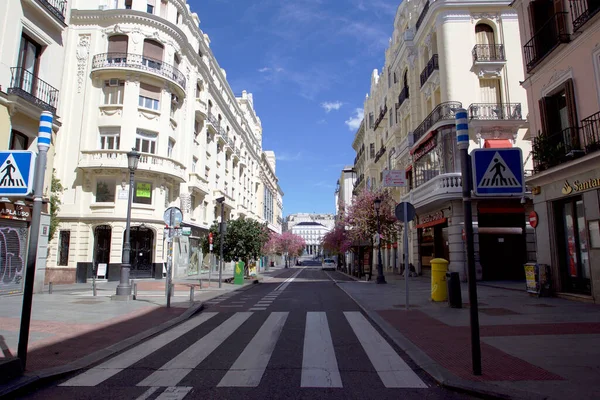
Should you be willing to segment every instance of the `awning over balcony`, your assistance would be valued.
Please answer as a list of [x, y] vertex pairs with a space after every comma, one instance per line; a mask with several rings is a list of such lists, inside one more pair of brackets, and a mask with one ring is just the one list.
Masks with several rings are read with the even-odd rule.
[[512, 148], [513, 146], [511, 140], [507, 139], [486, 139], [485, 141], [484, 148]]

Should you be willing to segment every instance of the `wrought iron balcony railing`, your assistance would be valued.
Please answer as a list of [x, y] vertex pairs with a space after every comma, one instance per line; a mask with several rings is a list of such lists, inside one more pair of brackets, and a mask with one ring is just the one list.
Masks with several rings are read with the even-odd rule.
[[584, 153], [580, 146], [579, 133], [579, 127], [569, 127], [561, 131], [552, 134], [540, 133], [533, 139], [532, 152], [535, 172], [540, 172], [580, 156]]
[[592, 0], [569, 0], [572, 21], [573, 27], [573, 31], [577, 31], [590, 19], [600, 10], [600, 2]]
[[432, 111], [421, 123], [413, 132], [414, 141], [415, 143], [428, 132], [430, 128], [438, 122], [442, 120], [455, 120], [455, 110], [461, 108], [462, 108], [462, 102], [450, 101], [448, 102], [441, 103], [432, 110]]
[[528, 73], [543, 59], [562, 43], [566, 43], [570, 41], [570, 36], [567, 30], [567, 12], [558, 12], [553, 15], [533, 36], [524, 46], [525, 60]]
[[92, 69], [107, 68], [113, 67], [132, 68], [151, 72], [162, 76], [175, 82], [185, 90], [186, 84], [186, 77], [177, 68], [163, 61], [138, 54], [124, 53], [105, 53], [95, 55], [92, 62]]
[[405, 100], [409, 98], [409, 88], [408, 86], [404, 86], [398, 97], [398, 102], [396, 108], [400, 108], [400, 107], [405, 101]]
[[586, 154], [595, 151], [600, 150], [600, 111], [580, 121], [581, 123], [581, 129], [583, 134]]
[[67, 0], [38, 0], [48, 11], [58, 19], [64, 23], [67, 6]]
[[469, 118], [479, 120], [522, 120], [522, 114], [521, 103], [503, 103], [499, 104], [493, 103], [474, 103], [469, 106]]
[[500, 44], [495, 45], [485, 44], [476, 44], [472, 50], [473, 62], [501, 62], [506, 61], [504, 47], [504, 45]]
[[383, 145], [377, 153], [376, 152], [375, 161], [373, 162], [377, 163], [381, 157], [382, 157], [384, 153], [385, 155], [386, 149], [385, 145], [384, 147]]
[[426, 83], [435, 70], [439, 70], [438, 54], [434, 54], [430, 60], [428, 62], [426, 66], [423, 70], [420, 76], [420, 79], [421, 87]]
[[220, 128], [220, 124], [216, 116], [209, 111], [207, 117], [210, 124], [218, 131]]
[[11, 67], [11, 83], [7, 93], [17, 95], [29, 101], [42, 109], [55, 113], [59, 96], [59, 90], [53, 87], [46, 82], [40, 79], [30, 72], [23, 68], [19, 67]]
[[430, 6], [429, 0], [425, 3], [424, 7], [419, 16], [416, 23], [415, 33], [417, 32], [423, 21], [429, 9], [429, 4]]

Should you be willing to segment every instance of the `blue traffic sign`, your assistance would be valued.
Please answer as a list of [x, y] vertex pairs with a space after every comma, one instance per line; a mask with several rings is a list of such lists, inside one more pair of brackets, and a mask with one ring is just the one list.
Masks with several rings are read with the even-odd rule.
[[30, 194], [32, 190], [34, 173], [35, 154], [30, 151], [5, 151], [0, 153], [0, 196], [24, 196]]
[[522, 152], [520, 148], [493, 149], [486, 148], [482, 149], [476, 149], [471, 152], [473, 175], [473, 184], [475, 196], [516, 196], [524, 194], [525, 187], [522, 158]]

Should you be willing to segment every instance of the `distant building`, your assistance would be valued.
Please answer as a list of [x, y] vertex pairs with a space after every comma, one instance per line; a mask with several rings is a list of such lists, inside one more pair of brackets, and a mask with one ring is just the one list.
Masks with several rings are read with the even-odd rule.
[[297, 224], [301, 222], [316, 222], [324, 226], [329, 230], [333, 229], [335, 222], [335, 215], [327, 213], [322, 214], [310, 213], [297, 213], [295, 214], [291, 214], [286, 217], [283, 226], [283, 231], [291, 231], [293, 227]]
[[300, 222], [296, 224], [291, 228], [291, 232], [302, 237], [306, 243], [305, 254], [317, 256], [322, 254], [322, 240], [325, 234], [331, 230], [331, 228], [329, 228], [320, 223], [311, 221], [309, 222]]

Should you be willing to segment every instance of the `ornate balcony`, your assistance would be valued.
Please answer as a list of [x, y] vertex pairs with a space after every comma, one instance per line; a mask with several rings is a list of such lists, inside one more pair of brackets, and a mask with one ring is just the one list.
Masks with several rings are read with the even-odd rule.
[[582, 133], [584, 138], [585, 152], [590, 153], [595, 151], [600, 150], [600, 111], [580, 121], [582, 125], [581, 127]]
[[59, 95], [59, 91], [24, 68], [14, 67], [11, 70], [11, 83], [8, 89], [8, 94], [15, 95], [24, 99], [41, 109], [51, 112], [55, 115]]
[[471, 70], [481, 78], [494, 78], [499, 77], [506, 62], [504, 47], [504, 45], [498, 45], [476, 44], [472, 51], [473, 65]]
[[580, 30], [582, 26], [594, 16], [600, 9], [600, 3], [596, 1], [584, 0], [569, 0], [570, 9], [574, 32]]
[[423, 70], [420, 76], [420, 82], [422, 88], [428, 80], [433, 76], [436, 71], [439, 71], [439, 67], [438, 54], [434, 54], [430, 60], [428, 62], [426, 66]]
[[469, 106], [468, 112], [470, 120], [470, 126], [476, 134], [484, 134], [487, 132], [491, 133], [492, 131], [496, 134], [500, 133], [506, 139], [512, 139], [519, 129], [524, 127], [526, 123], [522, 113], [521, 103], [474, 103]]
[[40, 4], [44, 6], [50, 13], [54, 17], [64, 24], [67, 7], [67, 0], [37, 0]]
[[448, 199], [462, 197], [462, 182], [461, 173], [449, 173], [437, 175], [428, 181], [413, 189], [413, 203], [417, 208], [437, 201], [444, 201]]
[[218, 120], [215, 115], [210, 112], [210, 110], [208, 111], [207, 120], [207, 128], [209, 132], [213, 135], [215, 135], [219, 133], [220, 128], [220, 124]]
[[[121, 150], [82, 150], [79, 162], [79, 168], [86, 169], [119, 169], [128, 170], [127, 151]], [[138, 170], [146, 171], [166, 175], [180, 182], [185, 182], [185, 167], [177, 161], [169, 158], [147, 153], [142, 153], [138, 166]]]
[[583, 151], [580, 144], [579, 127], [569, 127], [561, 131], [550, 134], [540, 133], [533, 140], [532, 152], [534, 164], [534, 172], [540, 172], [584, 155]]
[[175, 67], [163, 61], [138, 54], [124, 53], [102, 53], [94, 56], [92, 62], [92, 71], [119, 69], [133, 69], [138, 70], [162, 77], [174, 83], [180, 88], [182, 96], [185, 96], [186, 82], [185, 76]]
[[204, 196], [209, 194], [208, 180], [199, 174], [195, 172], [189, 174], [188, 188], [193, 191], [199, 192], [200, 194]]
[[428, 12], [430, 3], [429, 4], [429, 0], [425, 3], [424, 7], [419, 16], [416, 23], [415, 33], [417, 32], [423, 21]]
[[533, 36], [524, 46], [525, 60], [527, 72], [531, 72], [542, 60], [562, 43], [568, 43], [571, 39], [567, 29], [568, 12], [558, 12], [553, 15]]
[[383, 145], [377, 153], [376, 153], [374, 162], [377, 163], [381, 157], [385, 154], [386, 150], [386, 147], [384, 146]]
[[221, 197], [225, 197], [224, 205], [229, 208], [231, 209], [235, 209], [236, 205], [235, 201], [229, 194], [222, 190], [218, 189], [213, 191], [213, 197], [216, 199]]
[[455, 110], [463, 107], [461, 102], [450, 101], [442, 103], [435, 107], [432, 111], [413, 132], [413, 146], [439, 123], [445, 123], [449, 124], [455, 122]]

